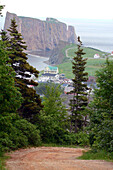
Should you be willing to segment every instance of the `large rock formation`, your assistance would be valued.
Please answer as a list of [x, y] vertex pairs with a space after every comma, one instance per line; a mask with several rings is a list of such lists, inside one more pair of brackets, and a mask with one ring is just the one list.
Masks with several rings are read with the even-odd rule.
[[68, 26], [64, 23], [58, 21], [58, 20], [51, 18], [47, 18], [46, 21], [44, 21], [37, 19], [26, 17], [19, 17], [15, 14], [14, 14], [7, 12], [5, 22], [4, 30], [6, 30], [9, 28], [11, 21], [11, 19], [15, 18], [18, 26], [18, 30], [22, 35], [27, 46], [28, 46], [28, 50], [50, 50], [55, 48], [59, 43], [59, 41], [63, 41], [71, 43], [75, 43], [77, 42], [77, 38], [75, 32], [74, 27], [70, 26], [66, 27]]

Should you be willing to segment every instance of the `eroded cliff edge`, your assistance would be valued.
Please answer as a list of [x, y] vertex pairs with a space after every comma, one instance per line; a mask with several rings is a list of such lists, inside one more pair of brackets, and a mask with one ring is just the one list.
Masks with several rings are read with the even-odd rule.
[[21, 33], [28, 48], [26, 49], [34, 51], [43, 50], [47, 51], [49, 50], [53, 50], [59, 43], [61, 41], [72, 43], [76, 43], [77, 42], [77, 38], [74, 27], [72, 26], [68, 26], [64, 23], [52, 18], [47, 18], [46, 21], [41, 20], [27, 17], [21, 17], [11, 13], [7, 12], [5, 21], [4, 30], [7, 30], [9, 27], [11, 23], [11, 19], [15, 18], [17, 23], [19, 32]]

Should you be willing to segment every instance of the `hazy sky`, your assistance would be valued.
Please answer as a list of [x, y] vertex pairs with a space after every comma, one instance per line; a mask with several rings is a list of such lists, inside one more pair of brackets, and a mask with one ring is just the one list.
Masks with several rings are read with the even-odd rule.
[[3, 12], [4, 15], [6, 11], [12, 12], [10, 13], [15, 13], [19, 16], [28, 16], [36, 18], [40, 18], [42, 17], [47, 18], [45, 17], [64, 18], [70, 18], [97, 19], [113, 19], [113, 0], [0, 0], [0, 4], [5, 4], [6, 6], [4, 11]]

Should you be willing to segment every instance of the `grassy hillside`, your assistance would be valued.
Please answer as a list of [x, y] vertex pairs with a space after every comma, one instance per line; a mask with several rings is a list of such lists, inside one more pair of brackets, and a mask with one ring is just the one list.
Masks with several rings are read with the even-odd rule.
[[[106, 61], [105, 56], [106, 56], [110, 54], [97, 50], [98, 49], [94, 49], [87, 47], [83, 47], [85, 53], [87, 53], [82, 57], [88, 58], [86, 66], [86, 71], [88, 72], [89, 76], [95, 76], [95, 72], [100, 69], [101, 69], [102, 66], [105, 62]], [[62, 51], [64, 55], [67, 48], [68, 49], [67, 52], [67, 53], [69, 57], [67, 59], [66, 54], [64, 59], [63, 61], [65, 61], [61, 64], [57, 65], [59, 69], [59, 73], [63, 73], [65, 74], [67, 78], [73, 78], [72, 69], [72, 59], [75, 55], [75, 53], [77, 50], [77, 45], [72, 44], [68, 46], [66, 46]], [[100, 58], [98, 59], [94, 59], [94, 54], [96, 54], [97, 52], [100, 56]]]
[[[88, 58], [92, 58], [95, 56], [93, 55], [97, 53], [101, 56], [100, 57], [104, 58], [105, 55], [108, 55], [108, 53], [92, 48], [88, 47], [82, 47], [84, 51], [86, 54], [83, 56]], [[75, 49], [73, 45], [73, 48], [68, 50], [68, 56], [72, 57], [76, 54], [73, 52], [77, 51], [77, 45], [75, 45]]]

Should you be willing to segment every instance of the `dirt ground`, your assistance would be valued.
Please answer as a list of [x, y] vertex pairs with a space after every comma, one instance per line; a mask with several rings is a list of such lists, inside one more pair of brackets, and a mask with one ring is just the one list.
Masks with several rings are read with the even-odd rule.
[[81, 160], [75, 159], [79, 156], [82, 155], [82, 151], [85, 149], [76, 148], [72, 148], [56, 147], [36, 147], [38, 148], [21, 149], [17, 151], [10, 153], [11, 158], [7, 160], [6, 164], [6, 168], [9, 170], [113, 170], [113, 163], [104, 161], [96, 160]]

